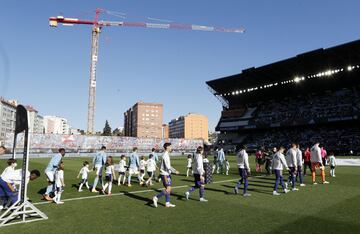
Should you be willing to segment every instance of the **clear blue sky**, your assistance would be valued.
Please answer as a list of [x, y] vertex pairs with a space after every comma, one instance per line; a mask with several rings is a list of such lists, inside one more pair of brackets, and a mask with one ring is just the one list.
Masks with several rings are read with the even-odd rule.
[[[0, 62], [0, 95], [8, 99], [16, 99], [23, 103], [32, 105], [44, 115], [59, 115], [68, 119], [73, 127], [86, 129], [91, 33], [91, 26], [59, 27], [55, 29], [48, 26], [48, 17], [62, 14], [66, 17], [93, 18], [93, 12], [96, 7], [127, 13], [127, 21], [143, 20], [149, 17], [173, 20], [177, 22], [232, 27], [244, 26], [247, 30], [245, 34], [213, 33], [209, 32], [132, 28], [105, 28], [101, 35], [97, 80], [96, 130], [102, 129], [107, 118], [113, 128], [123, 125], [123, 112], [138, 100], [164, 103], [164, 122], [191, 111], [208, 115], [212, 131], [220, 116], [221, 104], [211, 95], [206, 86], [205, 81], [239, 73], [243, 69], [254, 66], [259, 66], [289, 57], [306, 51], [335, 45], [359, 39], [360, 1], [315, 0], [284, 0], [270, 1], [250, 0], [246, 1], [234, 0], [188, 0], [176, 1], [166, 0], [156, 1], [142, 0], [92, 1], [88, 0], [78, 1], [13, 1], [1, 1]], [[109, 20], [122, 20], [104, 14], [100, 19]]]

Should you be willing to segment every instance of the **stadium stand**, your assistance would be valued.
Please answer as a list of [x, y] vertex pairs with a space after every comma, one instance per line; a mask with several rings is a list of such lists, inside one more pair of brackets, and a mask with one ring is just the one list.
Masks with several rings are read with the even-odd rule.
[[251, 68], [244, 70], [239, 74], [206, 82], [210, 90], [221, 101], [223, 108], [219, 122], [216, 128], [220, 133], [217, 144], [229, 150], [240, 144], [247, 144], [251, 149], [272, 147], [282, 145], [287, 146], [292, 142], [297, 142], [308, 148], [314, 141], [321, 141], [324, 147], [339, 154], [349, 154], [349, 151], [360, 156], [360, 124], [359, 120], [360, 114], [360, 39], [349, 43], [326, 49], [320, 49], [299, 55], [282, 61], [256, 68]]
[[[107, 150], [114, 153], [121, 153], [132, 152], [133, 147], [137, 147], [140, 152], [151, 152], [152, 147], [162, 151], [164, 142], [171, 142], [174, 152], [192, 152], [199, 146], [204, 146], [204, 140], [176, 139], [172, 138], [168, 139], [148, 138], [125, 137], [113, 136], [98, 136], [76, 135], [45, 134], [31, 134], [31, 153], [46, 153], [57, 152], [57, 149], [64, 147], [69, 152], [78, 152], [80, 151], [84, 153], [93, 152], [97, 152], [102, 146], [106, 146]], [[6, 133], [5, 146], [8, 148], [12, 148], [13, 144], [13, 133]], [[17, 140], [18, 142], [18, 147], [23, 147], [22, 143], [24, 135], [20, 133]]]

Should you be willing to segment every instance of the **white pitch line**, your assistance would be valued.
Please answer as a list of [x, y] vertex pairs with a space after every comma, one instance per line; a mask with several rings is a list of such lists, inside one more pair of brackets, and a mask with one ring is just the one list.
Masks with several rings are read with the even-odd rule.
[[211, 183], [214, 184], [223, 183], [226, 182], [230, 182], [235, 181], [240, 179], [231, 179], [231, 180], [217, 181]]
[[[161, 189], [155, 189], [141, 190], [129, 192], [124, 193], [124, 192], [119, 193], [115, 193], [110, 196], [120, 196], [128, 194], [136, 194], [141, 193], [152, 192], [156, 190], [164, 190], [164, 188], [159, 188]], [[94, 196], [88, 196], [84, 197], [72, 198], [61, 200], [64, 201], [72, 201], [90, 199], [96, 198], [100, 198], [109, 197], [105, 195], [96, 195]], [[35, 205], [49, 204], [53, 202], [50, 201], [43, 201], [45, 202], [32, 203]], [[188, 185], [185, 185], [181, 186], [177, 186], [171, 188], [173, 189], [182, 188], [186, 187], [190, 187]]]
[[[138, 191], [115, 193], [111, 195], [114, 196], [122, 196], [128, 194], [134, 194], [143, 193], [152, 192], [155, 190], [163, 190], [166, 188], [159, 188], [161, 189], [157, 189], [139, 190]], [[96, 195], [94, 196], [88, 196], [84, 197], [72, 198], [65, 199], [62, 201], [72, 201], [89, 199], [100, 198], [104, 198], [109, 196], [103, 195]], [[215, 184], [229, 182], [240, 180], [238, 179], [232, 179], [230, 180], [226, 180], [213, 182], [212, 184]], [[40, 205], [53, 203], [50, 201], [46, 201], [42, 202], [32, 203], [35, 205]], [[171, 188], [174, 189], [189, 187], [189, 185], [183, 185], [181, 186], [175, 186]], [[255, 177], [265, 177], [263, 176], [252, 176]]]

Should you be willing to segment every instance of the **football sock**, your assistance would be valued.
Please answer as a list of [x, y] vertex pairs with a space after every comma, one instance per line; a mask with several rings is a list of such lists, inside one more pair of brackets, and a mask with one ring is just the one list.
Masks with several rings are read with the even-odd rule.
[[166, 191], [165, 193], [165, 190], [163, 191], [156, 196], [158, 199], [165, 195]]
[[99, 178], [97, 175], [94, 180], [93, 188], [94, 190], [97, 186], [99, 179]]
[[201, 186], [199, 190], [199, 194], [200, 198], [203, 198], [204, 196], [205, 190], [203, 186]]
[[247, 192], [248, 185], [248, 181], [249, 180], [245, 179], [244, 188], [244, 194], [248, 193]]
[[166, 202], [167, 203], [171, 202], [170, 201], [170, 194], [166, 192], [165, 196]]

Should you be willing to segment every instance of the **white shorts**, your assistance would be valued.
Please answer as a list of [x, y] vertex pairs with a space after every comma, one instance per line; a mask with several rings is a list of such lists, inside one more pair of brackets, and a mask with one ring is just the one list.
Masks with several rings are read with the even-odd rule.
[[139, 172], [137, 168], [129, 168], [129, 175], [139, 174]]
[[102, 175], [102, 171], [103, 167], [102, 165], [95, 165], [95, 172], [97, 176], [101, 176]]
[[54, 182], [55, 172], [53, 171], [45, 171], [45, 175], [46, 175], [48, 181], [50, 182]]

